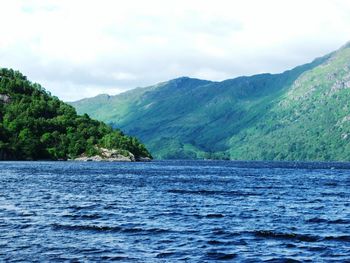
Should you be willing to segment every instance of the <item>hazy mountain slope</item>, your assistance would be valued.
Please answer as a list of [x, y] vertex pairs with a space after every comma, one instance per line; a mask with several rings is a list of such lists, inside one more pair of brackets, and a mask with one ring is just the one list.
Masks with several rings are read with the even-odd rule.
[[276, 105], [287, 93], [292, 84], [304, 73], [327, 61], [331, 55], [315, 60], [316, 61], [279, 74], [262, 74], [249, 77], [241, 77], [220, 82], [213, 82], [188, 78], [181, 78], [158, 84], [154, 86], [132, 90], [116, 96], [100, 95], [96, 97], [79, 101], [72, 103], [79, 113], [87, 113], [93, 117], [106, 122], [113, 123], [116, 127], [120, 128], [133, 135], [139, 136], [156, 158], [226, 158], [245, 159], [250, 158], [265, 159], [271, 157], [262, 153], [263, 149], [255, 149], [256, 154], [244, 152], [248, 148], [240, 141], [247, 137], [248, 132], [252, 133], [251, 138], [262, 135], [252, 132], [257, 125], [263, 125], [261, 119], [270, 120], [269, 114]]

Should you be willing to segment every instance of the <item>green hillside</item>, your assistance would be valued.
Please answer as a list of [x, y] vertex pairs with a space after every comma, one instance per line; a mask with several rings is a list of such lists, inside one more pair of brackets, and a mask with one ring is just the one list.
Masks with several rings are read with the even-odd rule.
[[79, 113], [87, 113], [96, 118], [112, 124], [141, 139], [156, 158], [220, 158], [256, 160], [349, 160], [350, 116], [348, 101], [350, 97], [350, 46], [346, 45], [336, 52], [280, 74], [262, 74], [249, 77], [241, 77], [220, 82], [213, 82], [187, 78], [180, 78], [145, 88], [140, 88], [115, 96], [102, 95], [72, 103]]
[[0, 160], [36, 160], [40, 159], [53, 160], [73, 158], [77, 157], [81, 155], [88, 156], [99, 155], [101, 147], [118, 150], [121, 155], [127, 155], [130, 151], [136, 158], [147, 157], [151, 157], [146, 148], [135, 138], [124, 135], [120, 130], [114, 129], [104, 123], [92, 119], [87, 115], [78, 116], [73, 107], [52, 96], [47, 92], [38, 84], [34, 84], [27, 80], [27, 78], [17, 71], [2, 68], [0, 71]]
[[292, 160], [327, 160], [350, 161], [350, 106], [349, 102], [350, 96], [350, 48], [348, 44], [335, 53], [326, 61], [317, 67], [304, 73], [295, 81], [289, 89], [284, 92], [262, 118], [252, 126], [231, 137], [229, 144], [231, 158], [259, 159]]

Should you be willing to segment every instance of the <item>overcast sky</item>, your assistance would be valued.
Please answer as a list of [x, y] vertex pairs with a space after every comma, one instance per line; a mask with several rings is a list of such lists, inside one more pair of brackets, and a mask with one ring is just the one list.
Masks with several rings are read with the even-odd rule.
[[350, 0], [186, 0], [110, 0], [86, 1], [78, 0], [37, 1], [29, 0], [0, 0], [0, 67], [9, 67], [20, 70], [31, 80], [42, 84], [45, 88], [64, 100], [70, 101], [103, 93], [116, 94], [132, 88], [150, 85], [181, 76], [186, 76], [214, 80], [221, 80], [238, 76], [268, 72], [277, 73], [312, 60], [336, 49], [350, 40]]

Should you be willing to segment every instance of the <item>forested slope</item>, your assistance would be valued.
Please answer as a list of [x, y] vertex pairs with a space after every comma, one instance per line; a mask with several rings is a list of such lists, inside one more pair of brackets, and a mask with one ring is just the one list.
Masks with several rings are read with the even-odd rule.
[[146, 148], [134, 137], [127, 136], [117, 129], [113, 129], [102, 122], [91, 119], [87, 114], [81, 116], [77, 114], [73, 107], [61, 101], [56, 97], [52, 96], [38, 84], [33, 84], [24, 76], [19, 72], [9, 69], [2, 68], [0, 71], [0, 159], [13, 160], [35, 160], [42, 159], [55, 160], [73, 158], [82, 155], [90, 156], [99, 154], [99, 147], [118, 149], [121, 154], [131, 152], [136, 158], [143, 157], [151, 157]]

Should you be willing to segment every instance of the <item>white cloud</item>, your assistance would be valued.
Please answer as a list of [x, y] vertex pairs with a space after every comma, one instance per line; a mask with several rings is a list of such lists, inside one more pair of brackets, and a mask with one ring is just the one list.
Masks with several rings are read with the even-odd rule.
[[350, 39], [350, 2], [346, 0], [264, 0], [185, 0], [172, 1], [152, 0], [145, 1], [139, 0], [118, 1], [114, 0], [85, 1], [79, 0], [51, 0], [47, 1], [33, 0], [0, 0], [1, 11], [0, 22], [0, 66], [18, 69], [34, 81], [40, 82], [54, 94], [65, 100], [72, 100], [104, 93], [114, 94], [138, 86], [144, 86], [184, 75], [215, 80], [264, 72], [278, 72], [306, 62], [334, 50]]

